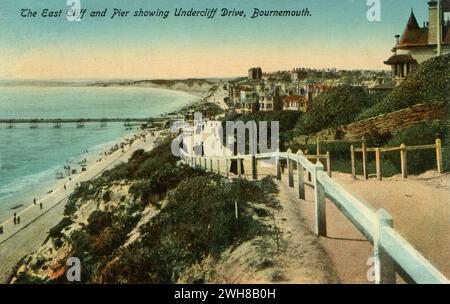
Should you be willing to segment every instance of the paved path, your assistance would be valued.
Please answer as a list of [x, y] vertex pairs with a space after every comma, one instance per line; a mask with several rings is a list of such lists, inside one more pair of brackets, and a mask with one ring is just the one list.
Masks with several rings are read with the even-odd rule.
[[[88, 170], [73, 177], [71, 182], [67, 181], [65, 191], [62, 184], [50, 194], [38, 201], [36, 206], [32, 204], [17, 215], [21, 217], [21, 225], [14, 225], [12, 217], [3, 223], [4, 233], [0, 235], [0, 282], [6, 282], [11, 273], [12, 269], [20, 259], [38, 249], [46, 238], [49, 230], [57, 224], [62, 219], [65, 203], [68, 197], [73, 191], [77, 183], [92, 179], [98, 176], [104, 171], [111, 168], [120, 162], [128, 160], [134, 151], [141, 149], [150, 150], [153, 146], [153, 140], [147, 136], [146, 143], [141, 139], [135, 141], [131, 147], [127, 146], [124, 154], [120, 149], [108, 156], [103, 158], [101, 162], [94, 163]], [[44, 206], [42, 211], [39, 206], [41, 202]]]

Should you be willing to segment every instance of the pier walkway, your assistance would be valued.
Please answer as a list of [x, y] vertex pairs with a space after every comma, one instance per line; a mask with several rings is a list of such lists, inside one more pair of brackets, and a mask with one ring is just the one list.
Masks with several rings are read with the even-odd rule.
[[51, 124], [55, 128], [60, 128], [64, 124], [76, 124], [78, 128], [84, 127], [85, 124], [90, 123], [100, 123], [100, 126], [105, 127], [109, 123], [119, 123], [123, 122], [125, 126], [131, 126], [132, 123], [139, 124], [154, 124], [159, 125], [164, 124], [169, 119], [165, 117], [151, 117], [149, 118], [70, 118], [66, 119], [54, 118], [30, 119], [26, 118], [22, 119], [0, 119], [0, 124], [5, 124], [7, 129], [13, 129], [18, 124], [29, 124], [30, 128], [37, 128], [43, 124]]

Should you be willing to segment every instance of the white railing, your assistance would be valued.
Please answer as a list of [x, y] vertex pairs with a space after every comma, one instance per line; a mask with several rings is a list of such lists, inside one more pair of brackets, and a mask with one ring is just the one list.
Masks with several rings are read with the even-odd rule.
[[[393, 219], [386, 210], [382, 209], [377, 211], [362, 202], [347, 191], [326, 173], [323, 166], [319, 161], [315, 164], [311, 163], [300, 150], [296, 155], [289, 150], [285, 152], [276, 152], [251, 155], [221, 156], [203, 156], [191, 155], [183, 151], [181, 157], [186, 164], [206, 170], [213, 171], [213, 162], [216, 161], [217, 173], [228, 177], [230, 176], [229, 167], [231, 160], [237, 160], [237, 177], [242, 175], [242, 160], [251, 160], [251, 174], [253, 179], [257, 179], [257, 161], [261, 159], [275, 159], [274, 177], [281, 180], [281, 161], [286, 159], [289, 186], [294, 188], [294, 163], [297, 163], [297, 179], [298, 195], [299, 199], [305, 199], [305, 184], [314, 186], [315, 206], [315, 233], [319, 236], [327, 236], [325, 198], [329, 199], [373, 245], [374, 250], [375, 264], [379, 274], [376, 278], [376, 283], [395, 283], [397, 272], [407, 283], [448, 284], [449, 280], [404, 239], [400, 234], [393, 229]], [[305, 173], [312, 177], [312, 184], [305, 180]], [[225, 165], [225, 170], [221, 173], [221, 164]]]

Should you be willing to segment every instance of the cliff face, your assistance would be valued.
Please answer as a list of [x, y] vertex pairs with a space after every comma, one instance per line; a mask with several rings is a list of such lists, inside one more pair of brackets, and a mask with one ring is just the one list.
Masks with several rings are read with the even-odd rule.
[[217, 84], [213, 81], [202, 79], [191, 79], [169, 80], [141, 80], [119, 81], [114, 81], [98, 82], [90, 83], [89, 86], [96, 86], [107, 87], [111, 86], [120, 87], [148, 87], [182, 91], [197, 95], [202, 97], [211, 90], [211, 88]]

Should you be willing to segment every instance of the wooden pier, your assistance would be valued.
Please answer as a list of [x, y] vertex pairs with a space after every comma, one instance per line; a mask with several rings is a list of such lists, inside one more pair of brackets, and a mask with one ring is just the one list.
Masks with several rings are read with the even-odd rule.
[[75, 124], [77, 128], [84, 128], [86, 124], [91, 123], [99, 123], [101, 127], [106, 127], [108, 123], [123, 123], [125, 127], [130, 127], [133, 125], [152, 124], [156, 124], [158, 125], [163, 124], [169, 119], [161, 117], [156, 118], [90, 118], [68, 119], [0, 119], [0, 124], [5, 124], [7, 129], [14, 129], [16, 125], [23, 124], [28, 124], [31, 129], [37, 129], [41, 125], [46, 124], [50, 125], [54, 128], [61, 128], [65, 124]]

